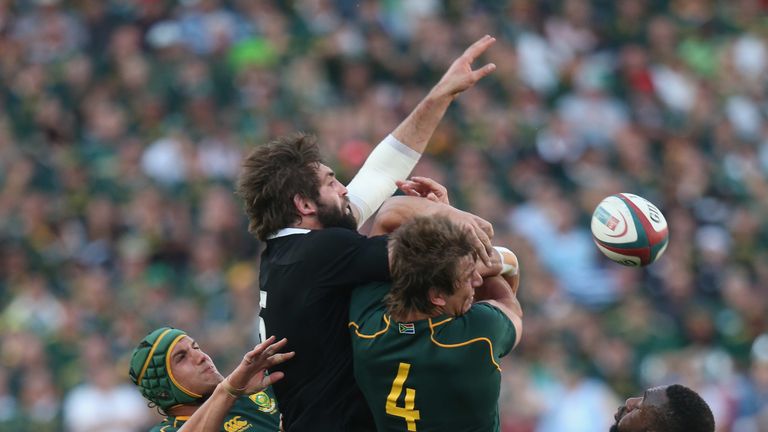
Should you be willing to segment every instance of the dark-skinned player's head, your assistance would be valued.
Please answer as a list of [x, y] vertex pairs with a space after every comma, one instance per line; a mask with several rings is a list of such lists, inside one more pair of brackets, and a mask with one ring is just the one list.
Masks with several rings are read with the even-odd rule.
[[392, 278], [392, 286], [385, 300], [390, 314], [396, 317], [402, 317], [414, 312], [433, 316], [438, 311], [454, 314], [471, 302], [472, 291], [462, 295], [465, 280], [476, 274], [475, 267], [476, 255], [469, 234], [445, 217], [417, 217], [399, 227], [390, 237], [390, 271]]
[[708, 405], [696, 392], [682, 385], [676, 384], [648, 389], [642, 397], [629, 398], [619, 409], [615, 416], [616, 423], [611, 427], [610, 432], [653, 432], [714, 432], [715, 428], [713, 415]]

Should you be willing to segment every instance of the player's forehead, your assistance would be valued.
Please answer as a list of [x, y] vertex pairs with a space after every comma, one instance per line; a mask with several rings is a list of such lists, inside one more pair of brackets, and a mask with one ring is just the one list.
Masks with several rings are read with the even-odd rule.
[[328, 166], [320, 162], [318, 162], [316, 166], [316, 171], [317, 173], [320, 178], [324, 178], [335, 175], [334, 171]]
[[666, 393], [667, 386], [659, 386], [648, 389], [644, 394], [643, 404], [647, 406], [661, 406], [666, 405], [668, 401], [668, 397]]
[[184, 351], [190, 349], [195, 343], [194, 339], [184, 334], [174, 346], [172, 351], [171, 356]]
[[459, 274], [463, 277], [467, 277], [471, 275], [474, 271], [476, 267], [476, 262], [475, 257], [471, 254], [469, 254], [464, 256], [459, 259], [458, 264], [460, 270]]

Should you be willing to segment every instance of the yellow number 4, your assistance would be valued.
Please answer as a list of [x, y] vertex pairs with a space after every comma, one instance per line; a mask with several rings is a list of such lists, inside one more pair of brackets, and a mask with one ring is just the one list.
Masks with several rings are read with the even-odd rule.
[[407, 423], [408, 432], [416, 432], [416, 421], [420, 419], [419, 411], [414, 409], [415, 401], [415, 390], [410, 388], [405, 389], [404, 407], [397, 406], [397, 401], [401, 394], [410, 369], [410, 364], [400, 362], [397, 375], [394, 380], [389, 394], [385, 406], [387, 414], [404, 418]]

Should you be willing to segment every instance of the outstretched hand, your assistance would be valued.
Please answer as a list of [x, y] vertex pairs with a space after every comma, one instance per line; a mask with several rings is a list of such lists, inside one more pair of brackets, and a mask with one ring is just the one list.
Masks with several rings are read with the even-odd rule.
[[396, 183], [398, 188], [407, 195], [426, 198], [432, 201], [450, 205], [447, 190], [445, 187], [433, 179], [425, 177], [414, 176], [405, 181], [397, 181]]
[[259, 392], [283, 378], [284, 376], [283, 372], [275, 372], [268, 375], [265, 374], [266, 369], [287, 361], [295, 355], [296, 352], [278, 353], [288, 343], [286, 338], [274, 343], [276, 337], [272, 336], [254, 347], [254, 349], [246, 353], [240, 363], [235, 369], [226, 379], [231, 387], [244, 394], [250, 394]]
[[472, 63], [497, 40], [493, 37], [486, 35], [477, 41], [465, 50], [461, 56], [454, 61], [435, 87], [435, 91], [454, 98], [464, 91], [471, 87], [478, 81], [492, 72], [496, 69], [496, 65], [492, 63], [487, 64], [478, 69], [472, 70]]

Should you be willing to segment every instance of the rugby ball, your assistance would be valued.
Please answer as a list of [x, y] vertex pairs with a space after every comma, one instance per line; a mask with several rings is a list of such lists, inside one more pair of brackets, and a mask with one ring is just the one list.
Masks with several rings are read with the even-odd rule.
[[594, 241], [601, 252], [610, 259], [625, 266], [646, 266], [657, 260], [663, 253], [667, 246], [669, 237], [667, 223], [661, 211], [653, 204], [640, 196], [628, 193], [619, 193], [608, 197], [602, 200], [594, 211], [591, 221], [591, 229]]

